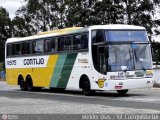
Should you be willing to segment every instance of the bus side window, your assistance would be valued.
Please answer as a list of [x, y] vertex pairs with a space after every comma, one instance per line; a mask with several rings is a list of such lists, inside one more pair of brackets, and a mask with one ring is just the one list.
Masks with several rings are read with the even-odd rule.
[[52, 53], [56, 52], [57, 51], [56, 46], [56, 40], [58, 39], [54, 38], [50, 38], [46, 40], [45, 41], [45, 52]]
[[65, 41], [64, 46], [64, 50], [72, 50], [72, 36], [68, 36], [64, 38]]
[[58, 40], [58, 51], [64, 51], [64, 37], [59, 37]]
[[21, 46], [19, 42], [17, 45], [16, 43], [15, 54], [16, 55], [20, 55], [21, 53]]
[[73, 50], [80, 50], [81, 48], [81, 35], [75, 35], [73, 39]]
[[33, 47], [34, 53], [43, 53], [44, 51], [44, 47], [43, 42], [45, 41], [41, 40], [38, 40], [33, 42]]
[[22, 54], [26, 54], [27, 53], [26, 42], [24, 42], [21, 44]]
[[88, 34], [82, 34], [81, 37], [81, 49], [88, 49]]
[[32, 42], [27, 42], [26, 45], [26, 54], [32, 54]]
[[12, 44], [12, 55], [20, 55], [21, 53], [20, 44]]
[[13, 43], [12, 45], [11, 43], [11, 55], [14, 55], [14, 50], [15, 52], [14, 48], [15, 48]]
[[11, 45], [7, 45], [7, 56], [10, 56], [11, 54]]

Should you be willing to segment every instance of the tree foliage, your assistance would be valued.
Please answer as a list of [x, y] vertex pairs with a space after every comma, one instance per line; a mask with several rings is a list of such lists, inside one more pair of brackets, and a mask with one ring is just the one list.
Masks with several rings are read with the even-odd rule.
[[9, 13], [7, 12], [5, 8], [0, 7], [0, 61], [3, 61], [4, 59], [4, 54], [5, 42], [7, 38], [11, 37], [11, 21], [9, 17]]

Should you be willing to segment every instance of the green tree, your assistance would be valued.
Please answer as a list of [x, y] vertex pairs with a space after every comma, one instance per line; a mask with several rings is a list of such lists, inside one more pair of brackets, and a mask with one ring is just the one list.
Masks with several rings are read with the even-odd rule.
[[32, 27], [34, 26], [32, 26], [28, 24], [27, 25], [27, 20], [24, 20], [23, 18], [16, 16], [12, 21], [12, 36], [15, 37], [22, 37], [29, 36], [33, 34], [36, 34], [36, 32], [34, 28]]
[[82, 22], [81, 17], [81, 15], [84, 9], [82, 7], [81, 1], [79, 0], [66, 0], [65, 3], [65, 9], [66, 7], [65, 12], [66, 12], [65, 15], [66, 15], [65, 26], [69, 27], [76, 26], [81, 26], [81, 20]]
[[126, 24], [131, 24], [143, 26], [147, 29], [149, 35], [150, 41], [151, 39], [151, 35], [152, 37], [153, 33], [152, 29], [154, 25], [154, 22], [156, 25], [156, 21], [155, 23], [151, 13], [153, 13], [154, 9], [154, 6], [159, 4], [160, 2], [159, 0], [121, 0], [122, 3], [124, 3], [125, 7], [124, 6], [125, 10], [124, 9], [125, 13], [126, 14], [123, 14], [127, 16], [127, 20]]
[[112, 24], [123, 23], [124, 21], [123, 10], [123, 6], [124, 5], [120, 4], [120, 2], [116, 0], [103, 0], [101, 1], [97, 1], [93, 8], [94, 8], [94, 12], [92, 13], [92, 17], [94, 14], [95, 18], [96, 24]]
[[159, 42], [154, 42], [153, 40], [152, 45], [153, 50], [152, 53], [153, 53], [152, 56], [153, 54], [152, 58], [153, 56], [153, 61], [158, 62], [160, 61], [160, 46], [159, 48], [160, 44]]
[[9, 17], [9, 13], [7, 12], [5, 8], [1, 7], [0, 8], [0, 61], [4, 61], [5, 42], [7, 39], [11, 37], [11, 21]]
[[26, 5], [22, 6], [17, 12], [17, 16], [20, 18], [24, 18], [22, 19], [26, 21], [26, 23], [24, 23], [29, 25], [27, 26], [32, 26], [31, 28], [32, 30], [30, 31], [35, 31], [31, 34], [34, 34], [40, 31], [45, 31], [55, 29], [57, 26], [59, 21], [58, 20], [58, 14], [57, 10], [58, 6], [57, 4], [57, 0], [24, 0], [26, 1]]
[[114, 23], [112, 24], [119, 23], [123, 23], [124, 20], [123, 15], [123, 5], [118, 2], [117, 1], [117, 0], [112, 1], [104, 0], [81, 0], [83, 1], [75, 0], [65, 0], [65, 5], [67, 9], [66, 10], [66, 26], [86, 26], [100, 24], [105, 24]]

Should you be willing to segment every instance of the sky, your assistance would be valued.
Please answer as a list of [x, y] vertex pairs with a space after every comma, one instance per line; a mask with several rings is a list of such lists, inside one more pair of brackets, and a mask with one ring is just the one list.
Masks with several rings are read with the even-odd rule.
[[20, 7], [23, 5], [23, 1], [25, 0], [0, 0], [0, 6], [4, 7], [5, 8], [6, 8], [9, 13], [10, 18], [13, 19], [15, 16], [16, 9], [17, 11], [19, 8]]

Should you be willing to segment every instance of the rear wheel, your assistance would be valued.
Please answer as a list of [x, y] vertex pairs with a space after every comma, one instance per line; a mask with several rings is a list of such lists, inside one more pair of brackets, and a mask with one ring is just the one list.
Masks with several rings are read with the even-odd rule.
[[82, 78], [81, 87], [84, 95], [88, 96], [94, 94], [96, 92], [92, 90], [91, 89], [90, 82], [88, 78], [89, 77], [84, 77]]
[[32, 78], [29, 76], [28, 78], [27, 76], [26, 83], [26, 84], [28, 91], [33, 91], [34, 87], [33, 86]]
[[121, 95], [125, 95], [128, 91], [128, 89], [124, 90], [117, 90], [118, 94]]

